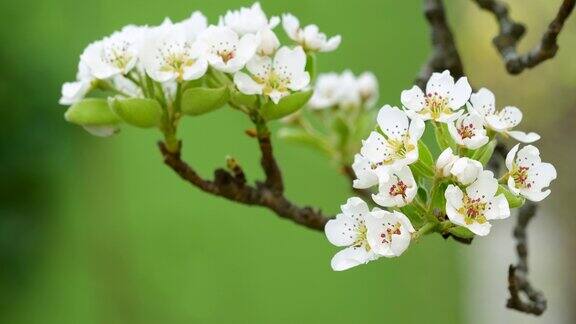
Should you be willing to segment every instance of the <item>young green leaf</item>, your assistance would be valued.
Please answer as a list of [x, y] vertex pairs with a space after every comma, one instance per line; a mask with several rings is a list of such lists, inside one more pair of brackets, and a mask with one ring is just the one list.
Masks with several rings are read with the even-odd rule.
[[309, 53], [308, 55], [307, 53], [307, 58], [305, 70], [309, 73], [310, 77], [310, 80], [314, 80], [316, 76], [316, 58], [314, 54], [315, 53]]
[[232, 104], [239, 106], [248, 107], [246, 108], [256, 109], [257, 105], [258, 97], [255, 95], [248, 95], [241, 92], [234, 88], [230, 88], [230, 100]]
[[475, 235], [471, 231], [464, 227], [460, 226], [455, 226], [457, 227], [453, 227], [448, 230], [450, 234], [460, 238], [467, 239], [473, 238]]
[[522, 197], [515, 195], [511, 192], [505, 186], [501, 185], [500, 184], [497, 193], [497, 195], [501, 194], [505, 194], [504, 195], [508, 202], [510, 208], [516, 208], [520, 207], [525, 203], [525, 199]]
[[435, 165], [434, 159], [433, 156], [428, 147], [422, 140], [418, 141], [418, 149], [419, 157], [418, 159], [421, 163], [429, 168], [434, 169]]
[[76, 124], [86, 126], [111, 125], [120, 123], [121, 119], [115, 114], [111, 110], [106, 99], [87, 98], [69, 107], [64, 115], [66, 121]]
[[263, 106], [261, 110], [261, 115], [267, 120], [272, 120], [279, 119], [286, 116], [291, 114], [302, 108], [308, 101], [313, 94], [312, 89], [308, 91], [300, 92], [296, 92], [287, 96], [283, 98], [275, 105], [271, 100]]
[[490, 159], [493, 153], [497, 143], [498, 142], [494, 139], [485, 145], [476, 150], [475, 151], [472, 156], [472, 159], [476, 160], [480, 162], [485, 166]]
[[148, 128], [158, 126], [160, 123], [162, 115], [162, 107], [156, 100], [144, 98], [130, 98], [126, 99], [114, 98], [109, 98], [109, 104], [113, 112], [117, 114], [122, 120], [131, 125], [142, 128]]
[[190, 88], [183, 93], [181, 101], [181, 111], [185, 114], [195, 116], [210, 112], [222, 107], [226, 104], [229, 98], [229, 91], [227, 87], [214, 88], [199, 87], [195, 88]]
[[450, 147], [454, 150], [457, 148], [456, 144], [449, 134], [449, 132], [445, 123], [438, 123], [434, 129], [437, 143], [440, 149], [440, 151], [444, 151], [445, 149]]
[[329, 154], [330, 150], [327, 145], [323, 140], [312, 135], [301, 129], [300, 128], [289, 128], [283, 128], [278, 131], [278, 137], [289, 142], [290, 142], [304, 145], [327, 154]]

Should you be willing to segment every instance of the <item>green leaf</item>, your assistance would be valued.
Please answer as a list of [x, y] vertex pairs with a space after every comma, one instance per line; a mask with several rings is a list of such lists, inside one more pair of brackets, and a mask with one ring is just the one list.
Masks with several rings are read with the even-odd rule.
[[310, 77], [310, 80], [314, 80], [316, 76], [317, 67], [316, 64], [316, 57], [314, 53], [308, 53], [307, 56], [307, 58], [305, 70], [309, 73]]
[[350, 136], [351, 132], [350, 128], [348, 124], [342, 117], [343, 116], [337, 116], [333, 119], [332, 124], [332, 128], [338, 136], [338, 145], [340, 148], [344, 148]]
[[472, 154], [472, 159], [476, 160], [480, 162], [485, 166], [491, 158], [497, 143], [498, 142], [494, 139], [485, 145], [474, 151], [473, 156]]
[[261, 115], [267, 120], [272, 120], [279, 119], [286, 116], [291, 114], [302, 108], [308, 101], [312, 95], [314, 91], [310, 90], [308, 91], [300, 92], [296, 92], [285, 97], [284, 97], [275, 105], [271, 100], [263, 106], [261, 110]]
[[72, 123], [85, 126], [111, 125], [120, 123], [121, 119], [117, 115], [112, 112], [106, 99], [91, 98], [87, 98], [75, 104], [68, 108], [64, 115], [65, 120]]
[[234, 88], [230, 88], [230, 100], [234, 105], [241, 106], [254, 109], [258, 106], [256, 106], [258, 99], [259, 98], [255, 95], [246, 95]]
[[429, 168], [433, 169], [435, 168], [435, 164], [433, 156], [428, 147], [424, 142], [420, 140], [418, 143], [418, 152], [419, 154], [418, 161]]
[[505, 186], [501, 185], [500, 184], [497, 192], [497, 196], [499, 194], [504, 194], [504, 195], [508, 202], [510, 208], [516, 208], [520, 207], [525, 203], [525, 199], [522, 197], [515, 195], [511, 192]]
[[417, 162], [412, 164], [409, 166], [411, 170], [414, 174], [415, 178], [419, 179], [423, 179], [430, 178], [434, 176], [434, 171], [433, 171], [422, 164], [421, 162], [417, 161]]
[[222, 107], [226, 104], [229, 98], [229, 91], [227, 87], [214, 88], [199, 87], [195, 88], [190, 88], [183, 93], [181, 101], [181, 111], [185, 114], [195, 116], [210, 112]]
[[289, 142], [300, 144], [323, 152], [328, 154], [330, 151], [327, 147], [324, 141], [316, 137], [311, 135], [302, 129], [296, 128], [290, 127], [292, 128], [281, 128], [278, 132], [278, 137]]
[[457, 148], [456, 144], [450, 135], [446, 125], [445, 123], [437, 123], [434, 125], [436, 125], [434, 129], [435, 131], [435, 135], [437, 143], [440, 149], [440, 151], [444, 151], [445, 149], [450, 147], [454, 150]]
[[467, 239], [473, 238], [476, 235], [473, 233], [468, 229], [462, 226], [455, 226], [457, 227], [453, 227], [448, 230], [450, 234], [460, 238]]
[[113, 98], [109, 98], [109, 104], [111, 108], [122, 120], [131, 125], [142, 128], [147, 128], [159, 126], [162, 116], [162, 108], [159, 102], [155, 100], [144, 98], [131, 98], [125, 99]]
[[434, 209], [436, 208], [444, 212], [446, 204], [445, 193], [448, 184], [443, 182], [444, 183], [441, 183], [437, 184], [437, 186], [433, 191], [431, 199], [432, 207]]
[[399, 208], [402, 213], [408, 217], [413, 226], [417, 228], [422, 226], [423, 222], [423, 221], [418, 211], [413, 205], [410, 204]]
[[426, 202], [428, 197], [427, 196], [428, 194], [425, 188], [421, 187], [418, 187], [417, 194], [418, 198], [423, 202]]

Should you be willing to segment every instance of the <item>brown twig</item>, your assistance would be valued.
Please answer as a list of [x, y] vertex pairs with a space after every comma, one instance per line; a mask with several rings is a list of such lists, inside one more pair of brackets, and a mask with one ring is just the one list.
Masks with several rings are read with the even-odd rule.
[[420, 88], [424, 89], [428, 80], [433, 72], [440, 72], [447, 69], [450, 70], [452, 76], [457, 77], [463, 76], [464, 72], [462, 62], [456, 46], [453, 34], [448, 24], [444, 7], [442, 0], [424, 0], [424, 14], [430, 26], [432, 48], [432, 52], [426, 62], [422, 67], [415, 82]]
[[[530, 221], [536, 215], [537, 206], [534, 202], [527, 201], [523, 207], [519, 209], [517, 224], [514, 230], [514, 236], [517, 242], [516, 247], [519, 262], [515, 265], [510, 265], [508, 275], [508, 288], [510, 293], [510, 297], [507, 302], [507, 307], [519, 311], [536, 315], [541, 315], [546, 309], [547, 305], [547, 301], [543, 293], [533, 288], [528, 279], [528, 260], [527, 227]], [[523, 299], [522, 294], [528, 299]]]
[[561, 31], [566, 20], [572, 12], [576, 4], [576, 0], [563, 0], [563, 1], [555, 17], [549, 25], [538, 44], [531, 50], [524, 54], [519, 54], [516, 47], [524, 35], [526, 30], [525, 26], [512, 20], [510, 17], [507, 5], [500, 1], [496, 0], [473, 0], [483, 9], [492, 13], [498, 22], [499, 28], [499, 34], [492, 40], [495, 46], [504, 60], [507, 71], [511, 74], [515, 75], [520, 73], [527, 68], [532, 68], [545, 61], [554, 57], [559, 49], [557, 42], [557, 38]]
[[[330, 219], [319, 211], [309, 207], [300, 207], [294, 204], [285, 197], [282, 192], [277, 189], [282, 187], [276, 184], [268, 186], [267, 182], [262, 183], [258, 183], [254, 186], [246, 184], [245, 181], [238, 181], [238, 177], [230, 173], [223, 169], [217, 169], [214, 173], [214, 180], [208, 180], [201, 177], [194, 169], [181, 159], [181, 150], [179, 149], [175, 152], [170, 152], [166, 147], [164, 143], [160, 142], [159, 147], [164, 159], [164, 163], [167, 165], [183, 179], [205, 192], [231, 200], [243, 204], [261, 206], [269, 209], [275, 212], [280, 217], [292, 220], [296, 223], [315, 230], [322, 231], [326, 223]], [[275, 161], [263, 161], [266, 159], [274, 159], [271, 153], [271, 145], [269, 154], [263, 150], [262, 165], [269, 166], [273, 164], [279, 173], [279, 171]], [[268, 176], [267, 179], [279, 179], [277, 178]], [[271, 144], [269, 138], [265, 143]]]

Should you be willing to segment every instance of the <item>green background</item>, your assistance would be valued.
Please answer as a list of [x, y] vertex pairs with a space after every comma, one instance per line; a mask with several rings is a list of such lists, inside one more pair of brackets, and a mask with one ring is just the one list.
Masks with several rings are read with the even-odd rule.
[[[62, 120], [65, 108], [57, 105], [61, 83], [74, 78], [79, 54], [88, 43], [128, 24], [159, 24], [166, 15], [176, 20], [184, 19], [194, 10], [202, 10], [213, 23], [225, 10], [251, 4], [247, 1], [135, 1], [99, 0], [91, 2], [56, 0], [1, 3], [0, 93], [3, 125], [0, 129], [2, 204], [0, 223], [0, 323], [53, 323], [460, 323], [464, 322], [463, 275], [458, 258], [459, 244], [434, 236], [415, 244], [400, 259], [385, 259], [341, 273], [331, 272], [330, 259], [337, 249], [329, 244], [323, 234], [299, 227], [261, 208], [241, 206], [202, 193], [185, 183], [163, 165], [155, 143], [161, 136], [156, 132], [125, 127], [119, 136], [101, 140]], [[374, 71], [380, 80], [381, 103], [399, 104], [399, 91], [409, 87], [429, 51], [428, 29], [423, 18], [420, 1], [269, 1], [261, 1], [269, 16], [292, 11], [304, 24], [316, 23], [329, 35], [340, 33], [344, 40], [337, 51], [318, 56], [319, 71]], [[180, 131], [186, 159], [207, 177], [231, 155], [241, 163], [251, 181], [263, 177], [258, 167], [259, 153], [255, 141], [242, 134], [250, 125], [246, 117], [227, 108], [204, 116], [186, 119]], [[350, 194], [348, 181], [326, 160], [312, 151], [275, 140], [275, 150], [286, 179], [287, 195], [297, 203], [316, 205], [332, 215]]]

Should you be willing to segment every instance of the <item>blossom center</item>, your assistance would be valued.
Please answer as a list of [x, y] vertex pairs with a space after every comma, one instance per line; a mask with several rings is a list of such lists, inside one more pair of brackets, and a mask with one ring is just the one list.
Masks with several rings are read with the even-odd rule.
[[436, 120], [443, 114], [448, 115], [452, 113], [452, 110], [448, 106], [448, 98], [442, 96], [437, 93], [428, 93], [425, 99], [425, 106], [421, 113], [426, 114], [430, 114], [432, 119]]
[[481, 198], [473, 199], [468, 196], [466, 194], [463, 199], [463, 206], [457, 211], [464, 216], [466, 225], [469, 225], [475, 222], [482, 224], [486, 222], [486, 218], [484, 214], [487, 206], [487, 202], [481, 202], [480, 199]]
[[104, 50], [103, 58], [105, 62], [116, 67], [120, 69], [124, 69], [129, 63], [132, 59], [132, 55], [129, 54], [130, 43], [126, 41], [118, 43], [115, 42], [109, 45], [109, 47]]
[[392, 185], [389, 190], [389, 195], [393, 196], [397, 196], [400, 195], [405, 201], [406, 197], [406, 191], [408, 186], [401, 180], [398, 180], [397, 183]]
[[367, 229], [366, 225], [362, 222], [358, 227], [357, 232], [357, 238], [353, 244], [354, 247], [363, 247], [367, 250], [365, 251], [370, 251], [370, 247], [367, 243]]
[[273, 92], [276, 91], [283, 93], [288, 91], [287, 85], [290, 81], [282, 77], [273, 71], [270, 71], [265, 78], [258, 77], [257, 75], [252, 78], [257, 82], [264, 85], [263, 90], [263, 95], [268, 95]]
[[231, 60], [235, 57], [235, 52], [233, 51], [225, 50], [221, 50], [217, 52], [218, 56], [220, 56], [222, 59], [224, 63], [226, 63]]
[[472, 125], [471, 123], [467, 125], [463, 124], [457, 129], [457, 132], [462, 139], [469, 139], [473, 137], [475, 135], [473, 123]]
[[412, 151], [415, 147], [411, 142], [410, 144], [409, 137], [405, 134], [402, 138], [398, 139], [390, 138], [387, 140], [387, 144], [390, 149], [393, 153], [390, 161], [384, 161], [387, 162], [391, 162], [395, 159], [405, 158], [408, 152]]
[[392, 242], [392, 235], [401, 235], [401, 228], [400, 230], [401, 225], [400, 222], [397, 222], [393, 225], [389, 223], [385, 230], [385, 231], [380, 234], [380, 238], [383, 240], [380, 242], [388, 244]]
[[185, 44], [183, 45], [184, 51], [174, 51], [173, 46], [169, 46], [167, 51], [159, 50], [160, 54], [157, 58], [162, 62], [162, 67], [159, 69], [164, 72], [172, 72], [177, 73], [179, 78], [182, 78], [184, 73], [184, 68], [192, 66], [195, 62], [195, 60], [191, 58], [188, 54], [186, 50], [189, 47]]
[[519, 187], [526, 188], [530, 188], [531, 184], [528, 180], [528, 173], [529, 167], [522, 166], [518, 166], [513, 169], [510, 176], [514, 179], [514, 180], [517, 186]]

